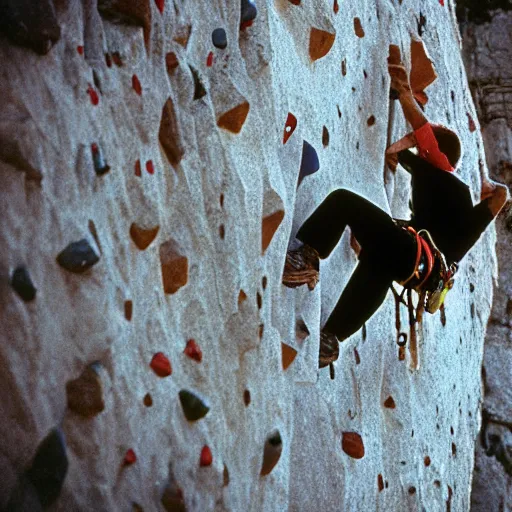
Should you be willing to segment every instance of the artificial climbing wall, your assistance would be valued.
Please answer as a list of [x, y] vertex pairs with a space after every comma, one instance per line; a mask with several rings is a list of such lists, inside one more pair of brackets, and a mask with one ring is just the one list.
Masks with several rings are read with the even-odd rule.
[[60, 511], [205, 510], [303, 511], [308, 510], [468, 510], [474, 443], [479, 425], [480, 376], [483, 336], [490, 310], [494, 233], [490, 227], [462, 264], [455, 289], [449, 295], [443, 315], [426, 316], [418, 331], [419, 368], [414, 368], [409, 351], [396, 347], [397, 334], [408, 331], [405, 309], [397, 332], [392, 295], [362, 331], [343, 343], [334, 381], [317, 369], [319, 328], [329, 315], [357, 260], [346, 236], [322, 267], [316, 290], [283, 288], [280, 281], [287, 248], [299, 226], [331, 190], [344, 186], [365, 196], [396, 217], [408, 218], [409, 180], [401, 168], [392, 174], [384, 165], [384, 148], [407, 131], [398, 107], [390, 101], [386, 59], [390, 42], [399, 45], [408, 64], [411, 37], [422, 37], [440, 78], [427, 89], [426, 115], [457, 130], [465, 150], [459, 173], [478, 199], [484, 153], [460, 55], [453, 0], [360, 0], [259, 0], [256, 6], [235, 0], [205, 2], [101, 0], [50, 3], [46, 0], [34, 6], [27, 2], [4, 2], [4, 37], [0, 42], [2, 99], [0, 133], [1, 198], [0, 289], [1, 299], [0, 506]]

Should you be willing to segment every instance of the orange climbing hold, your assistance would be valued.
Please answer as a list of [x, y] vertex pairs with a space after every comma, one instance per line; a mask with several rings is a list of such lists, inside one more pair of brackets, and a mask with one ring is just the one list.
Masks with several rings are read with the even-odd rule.
[[283, 139], [283, 144], [287, 144], [286, 143], [293, 133], [296, 128], [297, 124], [297, 119], [292, 113], [288, 113], [288, 114], [284, 130]]
[[210, 449], [207, 445], [203, 446], [203, 447], [201, 451], [200, 458], [200, 467], [207, 467], [211, 465], [213, 461], [213, 458], [212, 453]]
[[273, 237], [279, 226], [284, 218], [285, 214], [283, 210], [279, 210], [263, 218], [262, 223], [262, 255], [266, 251]]
[[361, 22], [360, 18], [356, 17], [354, 19], [354, 30], [357, 37], [362, 38], [365, 36], [365, 33], [363, 28]]
[[141, 227], [136, 223], [132, 223], [130, 227], [130, 235], [137, 248], [142, 251], [146, 249], [152, 242], [156, 237], [158, 233], [159, 229], [158, 225], [154, 227], [149, 229], [145, 229]]
[[202, 352], [200, 348], [197, 344], [194, 339], [189, 339], [186, 346], [184, 350], [185, 355], [199, 363], [202, 361]]
[[176, 241], [170, 239], [162, 244], [159, 251], [164, 292], [167, 294], [171, 294], [175, 293], [188, 282], [188, 260], [182, 253]]
[[283, 370], [286, 370], [293, 362], [297, 355], [297, 350], [284, 343], [282, 343], [282, 362]]
[[180, 162], [184, 154], [184, 151], [181, 144], [181, 140], [173, 102], [170, 96], [164, 105], [162, 112], [158, 137], [163, 150], [170, 164], [175, 168]]
[[384, 402], [384, 407], [392, 409], [395, 409], [396, 407], [395, 401], [394, 400], [392, 396], [389, 396]]
[[176, 55], [174, 52], [170, 52], [166, 54], [166, 64], [167, 72], [170, 76], [172, 74], [174, 70], [178, 67], [179, 63]]
[[246, 120], [250, 107], [249, 102], [245, 102], [230, 110], [221, 115], [216, 124], [221, 128], [223, 128], [233, 133], [238, 134], [241, 130]]
[[164, 378], [170, 376], [172, 373], [172, 369], [171, 364], [169, 360], [162, 352], [157, 352], [153, 357], [151, 361], [150, 366], [153, 370], [157, 376]]
[[329, 52], [333, 45], [335, 40], [335, 34], [330, 33], [313, 27], [310, 32], [309, 53], [311, 60], [315, 61], [324, 57]]
[[358, 433], [352, 432], [343, 432], [342, 437], [342, 448], [345, 453], [351, 457], [357, 459], [363, 458], [365, 454], [364, 445], [362, 438]]

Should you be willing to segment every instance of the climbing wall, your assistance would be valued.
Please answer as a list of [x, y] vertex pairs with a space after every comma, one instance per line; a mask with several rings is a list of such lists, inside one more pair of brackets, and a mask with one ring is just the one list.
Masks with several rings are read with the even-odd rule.
[[385, 147], [408, 131], [397, 104], [389, 100], [388, 45], [398, 43], [408, 65], [411, 37], [422, 37], [440, 78], [427, 89], [426, 115], [458, 131], [464, 150], [459, 175], [479, 198], [480, 171], [486, 173], [480, 135], [460, 55], [460, 42], [452, 0], [317, 0], [218, 0], [207, 2], [176, 0], [92, 0], [57, 2], [1, 1], [1, 31], [0, 204], [3, 221], [0, 228], [0, 390], [0, 471], [0, 505], [15, 510], [179, 511], [468, 510], [474, 443], [479, 425], [480, 375], [483, 338], [492, 296], [494, 230], [490, 227], [461, 265], [456, 286], [448, 296], [444, 313], [426, 317], [418, 330], [419, 367], [414, 369], [408, 348], [399, 349], [396, 340], [401, 331], [410, 336], [404, 309], [398, 331], [392, 295], [364, 328], [342, 344], [334, 381], [317, 368], [319, 328], [329, 315], [356, 262], [347, 234], [322, 266], [316, 290], [286, 288], [280, 283], [287, 247], [303, 221], [332, 189], [346, 187], [368, 198], [395, 217], [408, 218], [409, 180], [402, 168], [393, 173], [384, 164]]

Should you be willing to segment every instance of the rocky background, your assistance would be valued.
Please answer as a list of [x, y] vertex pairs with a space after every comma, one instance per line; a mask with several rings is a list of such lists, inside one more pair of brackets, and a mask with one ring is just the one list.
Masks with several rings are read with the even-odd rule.
[[[495, 512], [512, 510], [512, 333], [512, 212], [509, 208], [500, 215], [496, 224], [498, 238], [497, 251], [499, 266], [499, 277], [496, 283], [494, 300], [486, 338], [482, 374], [485, 397], [482, 408], [482, 429], [477, 444], [472, 496], [472, 511]], [[488, 5], [465, 5], [463, 1], [459, 8], [464, 45], [464, 57], [470, 85], [480, 120], [489, 169], [497, 180], [512, 186], [512, 68], [510, 64], [512, 57], [512, 11], [505, 9], [506, 3], [499, 3], [489, 6], [501, 10], [489, 10]]]
[[[395, 345], [400, 332], [410, 335], [404, 307], [397, 327], [392, 295], [364, 329], [343, 343], [334, 381], [317, 369], [318, 336], [357, 260], [346, 236], [321, 268], [321, 281], [315, 290], [283, 288], [281, 278], [287, 247], [301, 223], [333, 188], [346, 187], [360, 193], [396, 217], [408, 218], [409, 181], [403, 169], [392, 174], [384, 165], [385, 146], [408, 132], [397, 104], [388, 100], [387, 45], [398, 44], [409, 66], [411, 37], [422, 38], [440, 78], [427, 89], [426, 115], [458, 131], [465, 150], [459, 172], [478, 200], [481, 173], [487, 173], [481, 136], [460, 52], [461, 42], [453, 0], [265, 1], [103, 0], [41, 2], [2, 0], [0, 7], [0, 176], [0, 324], [2, 328], [0, 347], [0, 506], [11, 510], [94, 511], [213, 510], [295, 511], [316, 510], [468, 510], [475, 442], [480, 427], [481, 371], [484, 335], [492, 301], [495, 231], [491, 226], [462, 263], [456, 285], [447, 298], [444, 314], [426, 316], [418, 331], [419, 368], [414, 368], [409, 351]], [[502, 409], [488, 409], [496, 418]]]

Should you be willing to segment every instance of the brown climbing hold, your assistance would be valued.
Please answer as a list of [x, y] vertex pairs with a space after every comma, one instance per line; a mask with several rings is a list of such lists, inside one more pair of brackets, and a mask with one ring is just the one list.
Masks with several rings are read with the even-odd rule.
[[143, 401], [144, 406], [149, 407], [150, 407], [153, 405], [153, 401], [152, 397], [150, 393], [148, 393], [144, 396]]
[[400, 346], [399, 348], [398, 355], [398, 359], [401, 361], [405, 360], [405, 346]]
[[337, 14], [339, 10], [339, 7], [338, 0], [334, 0], [333, 9], [334, 13]]
[[283, 370], [286, 370], [292, 363], [296, 357], [298, 351], [282, 342], [282, 362]]
[[85, 417], [91, 417], [95, 416], [104, 410], [105, 406], [103, 395], [103, 387], [100, 376], [100, 367], [99, 363], [93, 363], [87, 367], [77, 379], [68, 381], [66, 385], [67, 403], [68, 408], [75, 413]]
[[260, 475], [265, 476], [269, 474], [274, 468], [277, 464], [281, 456], [282, 450], [282, 440], [279, 431], [275, 429], [268, 437], [265, 443], [264, 448], [263, 460]]
[[262, 223], [262, 254], [264, 254], [270, 243], [273, 237], [279, 226], [284, 218], [284, 210], [279, 210], [263, 218]]
[[384, 481], [381, 473], [380, 475], [379, 473], [378, 478], [378, 489], [380, 493], [383, 489], [384, 491]]
[[182, 26], [178, 27], [177, 31], [177, 35], [174, 37], [174, 41], [179, 44], [184, 48], [186, 48], [190, 37], [192, 28], [191, 25], [185, 25], [187, 26]]
[[355, 360], [357, 365], [361, 364], [359, 363], [361, 362], [359, 353], [355, 347], [354, 350], [354, 354]]
[[178, 291], [183, 286], [187, 284], [188, 280], [188, 260], [182, 253], [176, 241], [171, 239], [161, 244], [159, 252], [161, 265], [162, 277], [164, 292], [168, 294], [172, 294]]
[[315, 61], [324, 57], [329, 52], [333, 45], [335, 40], [335, 35], [325, 31], [312, 27], [310, 33], [309, 50], [309, 54], [312, 61]]
[[238, 298], [238, 305], [239, 305], [244, 301], [248, 298], [247, 297], [246, 293], [242, 290], [240, 290]]
[[389, 396], [384, 402], [384, 407], [392, 409], [395, 409], [396, 405], [394, 400], [392, 396]]
[[351, 457], [357, 459], [363, 458], [365, 454], [364, 445], [362, 438], [358, 433], [352, 432], [343, 432], [342, 437], [342, 448], [345, 453]]
[[434, 67], [421, 40], [412, 40], [410, 48], [411, 50], [411, 62], [410, 83], [411, 89], [415, 98], [421, 105], [426, 105], [428, 98], [424, 91], [424, 90], [438, 78]]
[[165, 489], [161, 498], [161, 502], [166, 512], [186, 512], [186, 508], [182, 490], [174, 484], [171, 486], [167, 486]]
[[246, 407], [249, 406], [249, 405], [251, 401], [251, 395], [249, 390], [247, 389], [245, 389], [243, 394], [243, 398], [244, 404]]
[[369, 127], [374, 125], [376, 120], [375, 121], [375, 116], [372, 115], [368, 118], [367, 123], [367, 124]]
[[290, 3], [296, 6], [300, 5], [301, 1], [302, 0], [289, 0]]
[[175, 167], [179, 164], [183, 156], [184, 152], [181, 146], [178, 125], [172, 99], [169, 97], [163, 107], [159, 131], [159, 141], [170, 164]]
[[175, 69], [178, 67], [179, 63], [176, 55], [174, 52], [170, 52], [166, 54], [166, 64], [167, 74], [172, 75]]
[[145, 250], [152, 242], [156, 237], [158, 233], [159, 229], [158, 225], [154, 227], [149, 229], [145, 229], [141, 227], [136, 223], [132, 223], [130, 227], [130, 235], [133, 241], [139, 250]]
[[476, 125], [472, 117], [469, 113], [466, 113], [468, 118], [468, 123], [470, 132], [474, 132], [476, 129]]
[[[342, 76], [346, 76], [347, 72], [346, 65], [346, 60], [344, 59], [341, 64], [341, 68]], [[338, 106], [338, 110], [339, 112], [339, 108]]]
[[133, 301], [131, 300], [126, 300], [124, 304], [124, 311], [125, 317], [127, 321], [131, 321], [133, 313]]
[[326, 126], [323, 126], [322, 135], [322, 143], [324, 147], [327, 147], [329, 145], [330, 135], [329, 137], [329, 132]]
[[429, 456], [425, 456], [424, 461], [424, 465], [427, 467], [429, 467], [431, 463], [431, 460]]
[[297, 124], [297, 120], [296, 118], [292, 113], [288, 113], [287, 119], [285, 125], [283, 137], [283, 144], [287, 144], [286, 143], [293, 133], [296, 128]]
[[216, 124], [221, 128], [225, 129], [233, 133], [238, 134], [241, 130], [246, 120], [250, 107], [249, 102], [245, 102], [230, 110], [221, 115]]
[[224, 463], [223, 478], [223, 486], [226, 487], [228, 486], [230, 481], [229, 472], [227, 467]]
[[354, 30], [357, 37], [362, 38], [365, 36], [365, 33], [363, 28], [361, 22], [360, 18], [356, 17], [354, 19]]

